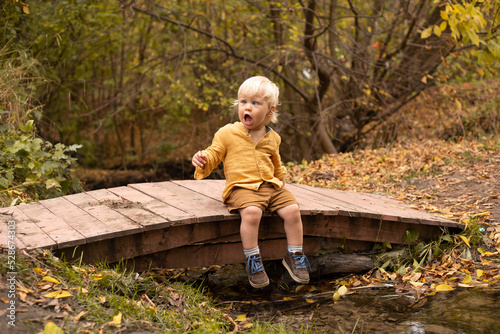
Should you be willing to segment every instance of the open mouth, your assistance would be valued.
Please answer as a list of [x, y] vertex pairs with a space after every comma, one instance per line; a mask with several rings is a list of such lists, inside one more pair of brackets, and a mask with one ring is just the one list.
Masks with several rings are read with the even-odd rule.
[[252, 123], [253, 120], [251, 116], [247, 114], [245, 115], [244, 116], [244, 122], [248, 124]]

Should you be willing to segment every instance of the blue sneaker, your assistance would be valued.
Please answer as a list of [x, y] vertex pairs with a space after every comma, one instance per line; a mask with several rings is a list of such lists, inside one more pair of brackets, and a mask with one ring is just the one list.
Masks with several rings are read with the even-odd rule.
[[249, 280], [251, 286], [255, 288], [262, 288], [269, 285], [269, 279], [265, 271], [263, 263], [260, 254], [256, 255], [252, 255], [246, 258], [246, 268]]
[[302, 252], [298, 252], [292, 253], [288, 252], [282, 262], [284, 266], [287, 270], [294, 281], [298, 283], [305, 284], [309, 283], [310, 278], [309, 275], [308, 268], [310, 268], [310, 265], [306, 256]]

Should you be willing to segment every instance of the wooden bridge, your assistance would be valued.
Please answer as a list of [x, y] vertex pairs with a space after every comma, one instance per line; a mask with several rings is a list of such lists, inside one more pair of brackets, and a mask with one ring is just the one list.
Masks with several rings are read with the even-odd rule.
[[[138, 271], [153, 267], [173, 268], [192, 267], [244, 262], [239, 233], [240, 214], [230, 214], [220, 200], [225, 180], [186, 180], [154, 183], [145, 183], [81, 193], [19, 206], [0, 208], [0, 248], [8, 248], [7, 231], [15, 225], [15, 241], [17, 250], [43, 248], [53, 249], [58, 256], [64, 254], [67, 260], [83, 256], [83, 261], [87, 263], [101, 261], [112, 263], [124, 260]], [[406, 205], [379, 195], [332, 190], [301, 185], [287, 184], [287, 188], [294, 194], [300, 204], [304, 228], [304, 249], [306, 254], [311, 255], [322, 249], [333, 249], [341, 246], [347, 250], [368, 249], [375, 242], [404, 243], [403, 236], [407, 230], [413, 229], [419, 232], [421, 239], [430, 239], [439, 236], [443, 227], [457, 229], [463, 227], [459, 223], [413, 209]], [[264, 260], [278, 259], [283, 257], [286, 250], [286, 242], [282, 220], [277, 215], [266, 212], [263, 216], [259, 232], [260, 246]]]

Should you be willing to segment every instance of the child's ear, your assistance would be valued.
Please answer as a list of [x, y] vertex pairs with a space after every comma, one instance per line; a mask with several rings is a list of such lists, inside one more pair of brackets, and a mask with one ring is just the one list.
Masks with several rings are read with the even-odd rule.
[[268, 116], [270, 116], [275, 112], [276, 108], [275, 106], [271, 106], [270, 109], [269, 114], [268, 112]]

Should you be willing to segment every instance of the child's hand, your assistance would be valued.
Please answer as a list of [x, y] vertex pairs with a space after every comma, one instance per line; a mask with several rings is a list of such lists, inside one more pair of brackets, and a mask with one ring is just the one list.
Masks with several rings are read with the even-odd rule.
[[203, 152], [199, 151], [193, 156], [192, 161], [193, 166], [202, 168], [205, 166], [206, 162], [206, 156]]

